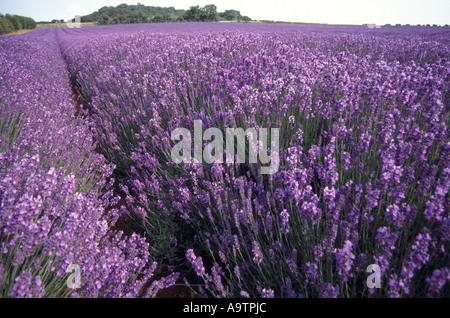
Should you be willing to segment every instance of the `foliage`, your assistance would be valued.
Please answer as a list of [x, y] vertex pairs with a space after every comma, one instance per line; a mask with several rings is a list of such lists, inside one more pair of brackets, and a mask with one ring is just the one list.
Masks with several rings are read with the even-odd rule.
[[116, 7], [106, 6], [91, 14], [81, 17], [81, 22], [96, 22], [101, 25], [114, 24], [156, 23], [167, 22], [214, 22], [226, 19], [230, 17], [229, 21], [238, 21], [242, 20], [247, 22], [252, 20], [248, 17], [242, 17], [239, 11], [233, 10], [227, 10], [223, 13], [218, 13], [215, 4], [207, 5], [203, 7], [197, 6], [192, 6], [187, 10], [178, 10], [173, 7], [164, 7], [146, 6], [141, 4], [133, 5], [122, 4]]
[[18, 15], [11, 15], [8, 14], [4, 15], [0, 15], [0, 34], [7, 34], [26, 29], [32, 29], [36, 28], [36, 23], [32, 18], [20, 16]]

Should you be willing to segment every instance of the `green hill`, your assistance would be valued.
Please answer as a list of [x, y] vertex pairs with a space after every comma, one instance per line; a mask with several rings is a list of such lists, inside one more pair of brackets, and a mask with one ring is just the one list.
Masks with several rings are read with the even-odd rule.
[[217, 7], [214, 5], [207, 5], [203, 7], [193, 6], [186, 10], [180, 10], [173, 7], [165, 7], [147, 6], [139, 3], [135, 5], [122, 4], [115, 7], [110, 6], [106, 6], [91, 14], [87, 15], [81, 17], [81, 22], [94, 22], [98, 24], [125, 24], [140, 23], [163, 22], [174, 22], [193, 21], [197, 22], [218, 21], [225, 20], [230, 21], [245, 22], [252, 21], [249, 17], [241, 15], [239, 11], [235, 10], [226, 10], [221, 13], [217, 12]]

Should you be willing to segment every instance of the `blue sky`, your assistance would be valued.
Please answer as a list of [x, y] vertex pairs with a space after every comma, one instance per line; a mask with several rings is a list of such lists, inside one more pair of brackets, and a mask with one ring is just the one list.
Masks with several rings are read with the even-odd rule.
[[139, 2], [146, 5], [161, 6], [173, 6], [178, 9], [186, 9], [193, 5], [215, 4], [220, 12], [226, 9], [239, 9], [243, 15], [247, 15], [254, 19], [260, 19], [338, 24], [363, 24], [367, 23], [386, 24], [437, 24], [441, 25], [450, 24], [450, 0], [278, 0], [274, 1], [260, 0], [138, 0], [133, 1], [119, 0], [2, 0], [0, 4], [0, 12], [29, 16], [38, 21], [46, 21], [54, 19], [66, 19], [78, 14], [82, 15], [91, 13], [101, 7], [110, 5], [115, 6], [122, 3], [135, 4]]

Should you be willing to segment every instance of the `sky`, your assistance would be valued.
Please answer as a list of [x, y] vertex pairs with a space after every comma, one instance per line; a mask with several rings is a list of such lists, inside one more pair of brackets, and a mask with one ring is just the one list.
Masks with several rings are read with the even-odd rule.
[[122, 3], [133, 4], [141, 3], [145, 5], [168, 7], [172, 6], [178, 9], [187, 9], [191, 6], [196, 5], [203, 6], [209, 4], [215, 4], [219, 12], [229, 9], [235, 9], [255, 20], [268, 20], [317, 23], [340, 24], [359, 24], [374, 23], [379, 25], [390, 24], [436, 24], [441, 25], [450, 24], [450, 0], [277, 0], [273, 1], [263, 0], [136, 0], [132, 1], [122, 0], [0, 0], [0, 13], [16, 14], [31, 17], [37, 21], [49, 21], [55, 19], [68, 19], [78, 15], [83, 15], [91, 13], [104, 6], [115, 6]]

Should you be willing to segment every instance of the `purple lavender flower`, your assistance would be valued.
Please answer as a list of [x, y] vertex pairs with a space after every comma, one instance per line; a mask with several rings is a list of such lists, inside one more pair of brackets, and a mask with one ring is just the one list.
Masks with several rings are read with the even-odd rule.
[[350, 154], [348, 152], [344, 152], [343, 151], [342, 156], [343, 167], [345, 171], [348, 171], [350, 167]]
[[322, 289], [320, 296], [322, 298], [337, 298], [339, 295], [339, 286], [334, 286], [329, 283], [323, 283], [324, 287]]
[[390, 224], [397, 228], [401, 228], [402, 227], [404, 223], [406, 218], [398, 206], [394, 204], [387, 207], [386, 212], [386, 221]]
[[20, 275], [16, 277], [9, 296], [15, 298], [22, 298], [29, 297], [30, 294], [29, 291], [31, 287], [32, 279], [32, 275], [29, 271], [25, 271]]
[[198, 276], [203, 276], [206, 274], [205, 269], [203, 265], [203, 262], [202, 257], [196, 257], [193, 250], [192, 249], [188, 249], [186, 253], [186, 257], [191, 263], [194, 270]]
[[445, 268], [441, 269], [438, 269], [434, 270], [432, 276], [426, 279], [426, 281], [429, 285], [427, 296], [428, 297], [438, 297], [441, 295], [441, 291], [445, 284], [449, 282], [450, 280], [450, 273], [449, 269]]
[[[168, 258], [172, 265], [172, 256], [182, 246], [203, 245], [204, 261], [214, 265], [207, 275], [202, 259], [189, 250], [186, 257], [204, 285], [196, 291], [202, 296], [250, 296], [244, 289], [260, 295], [302, 296], [293, 288], [308, 288], [308, 294], [335, 298], [355, 273], [363, 276], [367, 263], [376, 262], [381, 268], [389, 285], [376, 293], [394, 297], [423, 295], [440, 297], [447, 274], [442, 263], [450, 233], [448, 209], [450, 146], [448, 139], [445, 92], [449, 66], [448, 34], [435, 28], [385, 27], [379, 32], [359, 27], [317, 27], [293, 25], [168, 23], [163, 26], [156, 24], [89, 27], [77, 30], [41, 29], [22, 37], [0, 37], [0, 250], [4, 256], [0, 264], [0, 273], [11, 274], [12, 265], [24, 267], [7, 284], [15, 296], [48, 296], [49, 277], [59, 277], [54, 297], [64, 296], [66, 268], [71, 264], [81, 265], [83, 286], [71, 297], [118, 297], [155, 296], [158, 290], [174, 283], [175, 275], [155, 282], [146, 294], [144, 290], [157, 265], [150, 259]], [[253, 127], [281, 128], [280, 167], [275, 175], [262, 175], [260, 163], [200, 163], [197, 157], [180, 165], [171, 161], [171, 133], [177, 128], [191, 129], [199, 118], [205, 128]], [[137, 216], [146, 238], [114, 230], [117, 219]], [[174, 238], [187, 237], [181, 231], [196, 233], [192, 242], [178, 242]], [[150, 248], [149, 244], [170, 245], [170, 251]], [[273, 282], [264, 292], [257, 282]], [[421, 280], [423, 266], [431, 276]], [[298, 258], [287, 252], [298, 248]], [[270, 262], [262, 262], [266, 249]], [[223, 270], [214, 262], [219, 257]], [[42, 273], [30, 278], [26, 273]], [[329, 284], [320, 280], [333, 277]], [[209, 144], [193, 145], [190, 150]], [[366, 291], [353, 290], [358, 296]]]
[[317, 264], [315, 263], [307, 262], [304, 266], [304, 272], [305, 272], [308, 279], [309, 280], [313, 282], [318, 281], [320, 278], [319, 268]]
[[258, 243], [255, 241], [253, 241], [252, 245], [253, 261], [257, 264], [261, 264], [263, 260], [263, 256]]
[[274, 292], [272, 289], [264, 289], [266, 288], [262, 289], [261, 296], [263, 298], [273, 298], [275, 297]]
[[349, 277], [353, 277], [350, 271], [353, 265], [353, 260], [355, 259], [355, 255], [352, 252], [353, 247], [353, 243], [352, 242], [348, 240], [344, 242], [344, 246], [340, 249], [336, 249], [336, 260], [337, 270], [339, 274], [343, 276], [344, 281], [347, 281]]
[[290, 216], [286, 209], [285, 209], [280, 213], [281, 223], [281, 233], [286, 234], [290, 233], [289, 232], [289, 227], [288, 222], [289, 224], [289, 218]]
[[250, 294], [249, 296], [248, 292], [242, 290], [240, 293], [240, 296], [244, 298], [250, 298]]

